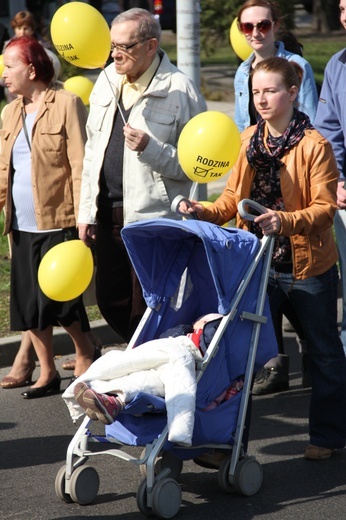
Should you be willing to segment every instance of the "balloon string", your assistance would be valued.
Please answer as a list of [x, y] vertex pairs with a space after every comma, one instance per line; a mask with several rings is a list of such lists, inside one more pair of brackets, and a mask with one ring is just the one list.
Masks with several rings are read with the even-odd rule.
[[190, 190], [190, 194], [189, 197], [190, 199], [194, 199], [196, 192], [196, 191], [198, 184], [197, 182], [193, 182]]
[[124, 124], [125, 125], [127, 124], [122, 110], [120, 106], [119, 102], [117, 98], [116, 93], [110, 81], [105, 69], [103, 69], [110, 87], [114, 96], [117, 106], [118, 109]]

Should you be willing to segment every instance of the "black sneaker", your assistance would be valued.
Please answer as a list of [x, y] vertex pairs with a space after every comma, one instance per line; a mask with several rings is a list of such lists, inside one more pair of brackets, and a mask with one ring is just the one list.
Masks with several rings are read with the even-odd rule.
[[252, 391], [252, 395], [265, 395], [289, 390], [289, 381], [288, 374], [282, 372], [282, 367], [274, 367], [268, 368], [264, 367], [256, 375]]

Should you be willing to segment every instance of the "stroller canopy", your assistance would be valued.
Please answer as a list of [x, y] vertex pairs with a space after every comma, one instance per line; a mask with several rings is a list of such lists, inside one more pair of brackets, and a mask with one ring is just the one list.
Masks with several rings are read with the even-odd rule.
[[148, 307], [154, 308], [165, 299], [172, 298], [187, 266], [198, 274], [198, 279], [207, 281], [211, 277], [216, 292], [218, 312], [226, 315], [230, 309], [230, 302], [238, 284], [252, 261], [260, 245], [259, 240], [251, 233], [237, 229], [220, 227], [210, 223], [192, 220], [178, 221], [162, 218], [163, 219], [147, 220], [127, 225], [122, 231], [122, 236], [132, 263], [143, 288], [143, 294]]

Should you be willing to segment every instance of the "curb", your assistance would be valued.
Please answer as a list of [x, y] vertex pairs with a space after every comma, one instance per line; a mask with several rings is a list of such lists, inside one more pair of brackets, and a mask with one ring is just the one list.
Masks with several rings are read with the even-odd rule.
[[[15, 357], [19, 348], [21, 340], [21, 335], [0, 338], [0, 368], [8, 367], [12, 366]], [[102, 319], [100, 320], [96, 320], [90, 323], [91, 330], [100, 338], [103, 346], [119, 343], [123, 343], [125, 341]], [[66, 331], [61, 328], [54, 328], [53, 333], [54, 355], [59, 357], [65, 355], [74, 354], [75, 351], [73, 343]]]

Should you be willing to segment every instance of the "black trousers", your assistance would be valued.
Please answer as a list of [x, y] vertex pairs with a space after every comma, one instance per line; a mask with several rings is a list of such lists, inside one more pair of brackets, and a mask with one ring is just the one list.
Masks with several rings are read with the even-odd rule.
[[100, 207], [97, 214], [97, 226], [95, 248], [97, 269], [96, 274], [96, 298], [101, 313], [107, 322], [124, 340], [129, 341], [146, 309], [146, 305], [142, 293], [142, 289], [129, 258], [120, 233], [123, 226], [123, 208], [110, 208]]

